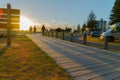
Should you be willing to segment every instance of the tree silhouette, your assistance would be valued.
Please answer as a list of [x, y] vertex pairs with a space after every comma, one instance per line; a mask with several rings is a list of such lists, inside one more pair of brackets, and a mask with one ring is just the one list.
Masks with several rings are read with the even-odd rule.
[[109, 24], [111, 25], [117, 22], [120, 22], [120, 0], [115, 0], [115, 1], [112, 11], [111, 11]]
[[78, 23], [77, 30], [79, 33], [80, 31], [80, 25]]
[[93, 11], [91, 11], [88, 17], [87, 23], [87, 27], [91, 30], [95, 29], [96, 27], [96, 17]]
[[36, 26], [34, 26], [34, 29], [33, 27], [34, 30], [34, 34], [36, 31]]
[[57, 32], [61, 32], [63, 30], [61, 28], [57, 28], [56, 31]]
[[32, 32], [32, 26], [30, 26], [29, 29], [30, 32]]
[[71, 32], [72, 29], [67, 27], [65, 28], [65, 32]]
[[84, 32], [86, 27], [87, 27], [85, 23], [84, 23], [82, 27], [82, 34]]

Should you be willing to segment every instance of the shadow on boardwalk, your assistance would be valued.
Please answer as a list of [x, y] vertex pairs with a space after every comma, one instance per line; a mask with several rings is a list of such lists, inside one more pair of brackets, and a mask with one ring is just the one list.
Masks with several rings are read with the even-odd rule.
[[29, 35], [30, 38], [43, 50], [50, 56], [62, 67], [70, 74], [70, 76], [74, 78], [74, 80], [120, 80], [120, 54], [113, 52], [105, 50], [95, 48], [87, 46], [74, 43], [72, 43], [68, 41], [64, 41], [59, 39], [47, 37], [45, 37], [38, 35], [34, 35], [36, 36]]

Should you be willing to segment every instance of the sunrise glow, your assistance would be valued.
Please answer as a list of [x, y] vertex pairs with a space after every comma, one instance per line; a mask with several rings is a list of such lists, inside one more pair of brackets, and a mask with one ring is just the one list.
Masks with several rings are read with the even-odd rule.
[[30, 22], [30, 19], [25, 16], [21, 16], [20, 19], [20, 30], [28, 30], [31, 24], [32, 26], [33, 24], [31, 20]]

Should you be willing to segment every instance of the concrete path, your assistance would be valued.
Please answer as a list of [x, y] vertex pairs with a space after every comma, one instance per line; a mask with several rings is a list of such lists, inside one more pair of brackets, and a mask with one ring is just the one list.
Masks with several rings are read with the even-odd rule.
[[26, 35], [28, 36], [43, 50], [51, 57], [61, 66], [75, 79], [73, 80], [120, 80], [120, 54], [108, 51], [95, 48], [74, 43], [68, 41], [64, 41], [59, 39], [47, 37], [44, 37], [38, 34], [34, 35]]

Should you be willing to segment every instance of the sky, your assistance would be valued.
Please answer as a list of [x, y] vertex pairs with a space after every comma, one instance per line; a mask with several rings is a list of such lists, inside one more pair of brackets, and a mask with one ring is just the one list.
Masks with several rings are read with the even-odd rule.
[[43, 23], [50, 24], [54, 24], [58, 23], [62, 24], [78, 25], [78, 24], [82, 25], [83, 23], [87, 21], [87, 18], [92, 9], [93, 10], [96, 16], [96, 19], [104, 18], [102, 19], [109, 21], [109, 16], [113, 6], [115, 0], [0, 0], [0, 6], [1, 8], [5, 8], [7, 3], [10, 3], [12, 7], [12, 8], [16, 9], [20, 9], [21, 11], [21, 15], [23, 15], [25, 16], [35, 23], [45, 24]]

